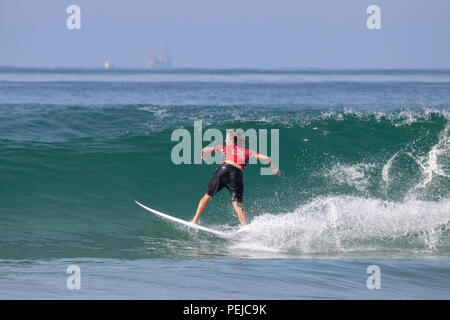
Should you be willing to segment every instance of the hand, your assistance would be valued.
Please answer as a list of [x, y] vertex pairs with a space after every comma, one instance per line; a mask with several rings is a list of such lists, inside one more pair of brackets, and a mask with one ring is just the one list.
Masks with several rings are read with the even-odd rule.
[[277, 168], [273, 168], [272, 171], [273, 169], [274, 175], [279, 176], [281, 175], [281, 170]]
[[196, 224], [196, 223], [195, 219], [193, 219], [189, 222], [195, 224]]

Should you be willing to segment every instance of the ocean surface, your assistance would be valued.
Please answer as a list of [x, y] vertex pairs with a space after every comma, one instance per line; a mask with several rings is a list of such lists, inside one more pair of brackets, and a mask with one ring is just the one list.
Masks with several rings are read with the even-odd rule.
[[[174, 69], [156, 71], [132, 69], [45, 69], [0, 67], [0, 299], [449, 299], [450, 292], [450, 70], [245, 70]], [[233, 128], [279, 130], [279, 164], [283, 173], [280, 177], [260, 175], [261, 165], [249, 164], [244, 173], [245, 188], [244, 205], [250, 223], [234, 236], [239, 224], [226, 189], [216, 196], [201, 217], [200, 225], [230, 233], [230, 239], [223, 239], [167, 222], [136, 205], [134, 200], [179, 218], [190, 220], [216, 166], [205, 164], [174, 164], [170, 154], [179, 141], [171, 141], [172, 131], [183, 128], [193, 133], [196, 120], [202, 120], [203, 130]], [[80, 289], [69, 289], [72, 277], [79, 275]], [[369, 284], [373, 275], [378, 277], [378, 289]], [[76, 266], [80, 272], [68, 273], [68, 266]]]

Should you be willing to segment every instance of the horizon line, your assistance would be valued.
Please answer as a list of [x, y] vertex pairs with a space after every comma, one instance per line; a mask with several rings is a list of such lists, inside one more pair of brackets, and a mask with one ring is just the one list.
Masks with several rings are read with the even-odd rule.
[[352, 67], [330, 68], [332, 67], [241, 67], [197, 67], [179, 66], [164, 68], [156, 68], [141, 66], [143, 67], [123, 66], [118, 66], [112, 65], [112, 67], [106, 68], [102, 66], [26, 66], [4, 65], [0, 65], [0, 70], [9, 69], [33, 69], [56, 70], [73, 70], [112, 71], [116, 70], [119, 71], [130, 71], [134, 70], [139, 71], [160, 71], [164, 72], [171, 71], [194, 70], [226, 71], [240, 71], [238, 70], [247, 71], [416, 71], [427, 70], [450, 71], [450, 67], [374, 67], [370, 68]]

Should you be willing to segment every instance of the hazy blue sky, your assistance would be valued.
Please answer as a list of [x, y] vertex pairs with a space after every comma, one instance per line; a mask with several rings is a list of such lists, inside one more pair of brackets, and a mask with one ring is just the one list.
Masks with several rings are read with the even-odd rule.
[[[295, 67], [342, 68], [450, 68], [450, 0], [307, 0], [133, 0], [121, 1], [99, 0], [28, 0], [0, 0], [0, 65], [27, 66], [102, 66], [105, 61], [110, 61], [118, 66], [143, 67], [151, 54], [161, 52], [165, 49], [172, 54], [174, 66], [179, 67], [231, 68], [235, 67], [266, 68]], [[81, 7], [81, 30], [67, 30], [66, 25], [66, 9], [71, 3]], [[372, 4], [380, 5], [382, 30], [368, 30], [366, 26], [367, 7]]]

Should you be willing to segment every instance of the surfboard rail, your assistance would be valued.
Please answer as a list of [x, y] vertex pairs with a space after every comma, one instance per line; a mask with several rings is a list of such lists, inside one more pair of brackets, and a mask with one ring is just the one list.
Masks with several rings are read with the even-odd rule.
[[228, 238], [230, 237], [227, 233], [220, 231], [212, 229], [196, 224], [187, 221], [179, 218], [177, 218], [161, 212], [157, 210], [150, 208], [142, 204], [135, 200], [134, 200], [137, 204], [148, 211], [168, 220], [181, 224], [194, 229], [203, 231], [212, 234], [216, 235], [223, 238]]

